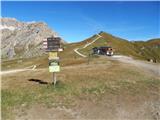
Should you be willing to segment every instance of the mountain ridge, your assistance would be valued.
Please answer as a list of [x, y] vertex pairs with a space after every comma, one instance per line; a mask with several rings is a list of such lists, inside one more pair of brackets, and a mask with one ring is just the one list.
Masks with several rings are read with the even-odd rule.
[[[1, 37], [2, 46], [1, 44], [2, 55], [1, 53], [2, 59], [7, 59], [24, 58], [28, 58], [33, 57], [40, 56], [44, 54], [44, 50], [41, 48], [43, 47], [42, 45], [43, 39], [54, 35], [54, 36], [58, 34], [54, 31], [55, 30], [50, 29], [46, 23], [42, 22], [21, 22], [13, 18], [0, 18], [1, 23], [0, 30], [2, 34]], [[65, 43], [64, 39], [62, 42]]]

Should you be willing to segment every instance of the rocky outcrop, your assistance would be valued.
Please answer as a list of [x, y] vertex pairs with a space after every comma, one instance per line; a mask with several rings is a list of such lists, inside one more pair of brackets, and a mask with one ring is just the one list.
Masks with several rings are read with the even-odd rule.
[[42, 48], [42, 40], [46, 38], [55, 35], [56, 33], [49, 28], [46, 23], [42, 22], [31, 22], [29, 23], [17, 21], [16, 19], [10, 18], [1, 18], [0, 30], [1, 34], [1, 54], [2, 58], [7, 58], [11, 59], [16, 58], [27, 58], [31, 57], [40, 56], [43, 54], [44, 54], [44, 50]]

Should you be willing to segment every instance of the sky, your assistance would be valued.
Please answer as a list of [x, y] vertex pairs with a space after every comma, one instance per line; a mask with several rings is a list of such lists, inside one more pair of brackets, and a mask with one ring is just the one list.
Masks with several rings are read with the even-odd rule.
[[72, 1], [68, 2], [62, 1], [61, 2], [55, 1], [26, 1], [3, 1], [1, 4], [1, 16], [6, 17], [15, 18], [20, 21], [27, 22], [35, 21], [37, 22], [42, 21], [48, 24], [49, 27], [55, 31], [58, 32], [61, 37], [68, 42], [76, 42], [81, 41], [101, 31], [104, 31], [113, 35], [119, 37], [129, 40], [148, 40], [154, 38], [160, 38], [160, 2], [156, 2], [152, 1], [148, 2], [143, 1], [139, 2], [137, 1], [131, 2], [121, 1], [117, 2], [113, 1], [112, 2], [106, 1], [100, 1], [102, 2], [94, 1], [80, 1]]

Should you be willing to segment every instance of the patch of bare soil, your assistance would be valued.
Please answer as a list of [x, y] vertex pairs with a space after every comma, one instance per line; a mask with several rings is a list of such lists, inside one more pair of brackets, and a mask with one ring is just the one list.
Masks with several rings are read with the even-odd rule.
[[125, 94], [117, 95], [106, 94], [101, 98], [103, 99], [89, 98], [91, 99], [81, 98], [77, 99], [76, 104], [76, 106], [70, 108], [62, 106], [62, 107], [49, 108], [45, 106], [41, 105], [35, 105], [27, 109], [27, 110], [22, 107], [21, 110], [15, 111], [16, 115], [16, 120], [66, 120], [64, 119], [71, 120], [71, 119], [78, 120], [159, 120], [160, 118], [160, 100], [158, 100], [157, 96], [151, 96], [148, 98], [141, 96], [133, 96]]
[[17, 111], [15, 109], [15, 114], [17, 114], [15, 119], [18, 120], [55, 120], [60, 119], [58, 120], [63, 119], [74, 119], [75, 117], [73, 113], [75, 113], [70, 109], [68, 109], [64, 107], [50, 108], [47, 107], [43, 105], [35, 105], [31, 107], [26, 110], [27, 109], [21, 108], [21, 109]]
[[155, 100], [146, 98], [140, 96], [136, 96], [120, 95], [105, 95], [101, 100], [94, 102], [94, 100], [90, 100], [86, 101], [85, 100], [80, 102], [79, 106], [77, 106], [77, 111], [81, 113], [80, 114], [81, 118], [86, 119], [95, 119], [114, 120], [159, 120], [160, 118], [160, 100], [156, 100], [159, 98], [155, 98]]

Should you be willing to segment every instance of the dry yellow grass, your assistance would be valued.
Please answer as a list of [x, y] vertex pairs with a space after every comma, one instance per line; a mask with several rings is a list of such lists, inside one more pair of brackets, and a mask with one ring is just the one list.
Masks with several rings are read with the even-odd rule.
[[[109, 100], [117, 96], [126, 98], [127, 106], [132, 102], [131, 99], [135, 98], [134, 102], [139, 102], [136, 104], [143, 102], [143, 98], [149, 101], [154, 99], [154, 101], [158, 101], [160, 88], [160, 79], [146, 73], [140, 69], [135, 67], [131, 65], [120, 63], [116, 61], [108, 60], [105, 58], [101, 57], [99, 58], [93, 58], [89, 64], [86, 62], [82, 63], [78, 61], [74, 63], [65, 63], [66, 65], [62, 68], [61, 72], [57, 74], [58, 80], [59, 81], [55, 89], [52, 85], [46, 84], [47, 83], [51, 83], [52, 74], [49, 73], [47, 68], [39, 69], [32, 71], [21, 72], [16, 74], [11, 74], [2, 76], [2, 119], [9, 118], [13, 118], [17, 115], [13, 112], [15, 108], [20, 110], [19, 107], [24, 106], [25, 110], [33, 104], [43, 104], [52, 107], [60, 106], [75, 107], [78, 105], [82, 105], [84, 101], [89, 101], [95, 103], [93, 104], [103, 103], [105, 98], [110, 96]], [[86, 109], [82, 108], [85, 112]], [[84, 58], [82, 61], [86, 61]], [[109, 104], [115, 104], [110, 102]], [[87, 109], [88, 110], [92, 111], [91, 109]], [[139, 97], [141, 98], [139, 101]], [[106, 107], [106, 111], [108, 110]]]

